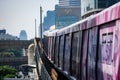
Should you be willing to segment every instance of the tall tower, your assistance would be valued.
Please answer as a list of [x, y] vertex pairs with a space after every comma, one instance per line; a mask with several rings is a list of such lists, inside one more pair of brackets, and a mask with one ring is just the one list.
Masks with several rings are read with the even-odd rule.
[[80, 7], [81, 3], [80, 5], [80, 0], [59, 0], [59, 4], [57, 6], [56, 4], [55, 11], [55, 23], [56, 29], [59, 29], [70, 25], [80, 20], [81, 18], [81, 8]]
[[27, 40], [27, 34], [25, 30], [21, 30], [21, 31], [19, 36], [20, 40]]

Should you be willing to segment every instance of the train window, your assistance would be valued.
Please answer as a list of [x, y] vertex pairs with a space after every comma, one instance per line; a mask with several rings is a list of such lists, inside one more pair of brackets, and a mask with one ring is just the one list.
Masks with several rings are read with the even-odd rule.
[[53, 37], [50, 37], [49, 40], [49, 45], [48, 43], [49, 47], [48, 45], [48, 50], [49, 54], [48, 52], [48, 58], [51, 60], [53, 60]]
[[78, 54], [78, 46], [79, 36], [79, 32], [75, 32], [77, 33], [73, 33], [72, 42], [72, 66], [71, 70], [72, 68], [71, 72], [72, 70], [71, 75], [76, 77], [77, 69], [77, 65], [78, 61], [77, 63], [78, 59], [78, 56], [77, 58]]
[[86, 66], [87, 68], [87, 63], [86, 62], [87, 58], [88, 46], [88, 30], [84, 30], [86, 31], [83, 31], [83, 35], [82, 44], [82, 79], [85, 80], [86, 80], [87, 76], [86, 77], [87, 73], [87, 69]]
[[48, 46], [49, 44], [48, 49], [48, 57], [50, 60], [51, 54], [51, 37], [49, 37], [49, 42]]
[[78, 52], [77, 59], [78, 57], [77, 62], [77, 80], [81, 80], [81, 75], [82, 69], [81, 71], [82, 67], [81, 69], [82, 65], [81, 67], [82, 55], [81, 57], [82, 53], [81, 55], [82, 51], [81, 53], [82, 49], [82, 31], [79, 31], [79, 41], [78, 45], [79, 43], [78, 48]]
[[96, 78], [96, 73], [95, 75], [96, 70], [95, 66], [96, 68], [96, 60], [97, 46], [97, 40], [98, 36], [97, 38], [98, 34], [98, 27], [93, 27], [95, 28], [90, 29], [89, 34], [89, 42], [88, 47], [89, 45], [88, 50], [88, 61], [86, 62], [88, 62], [87, 66], [88, 64], [87, 69], [88, 70], [87, 72], [88, 76], [87, 74], [88, 77], [88, 80], [90, 79], [95, 80]]
[[55, 35], [54, 40], [54, 49], [53, 47], [54, 51], [53, 49], [54, 56], [54, 60], [53, 60], [55, 64], [55, 57], [56, 53], [55, 55], [56, 49], [56, 41], [57, 37]]
[[63, 55], [64, 43], [64, 36], [61, 36], [60, 39], [60, 44], [59, 57], [59, 63], [61, 70], [63, 67]]
[[65, 46], [64, 59], [64, 65], [63, 69], [69, 73], [69, 69], [70, 61], [70, 37], [68, 33], [65, 37]]
[[53, 43], [52, 40], [53, 38], [51, 36], [50, 41], [50, 46], [49, 44], [50, 48], [50, 61], [52, 58], [52, 47]]
[[51, 50], [51, 60], [54, 61], [54, 37], [52, 37], [51, 42], [52, 42], [51, 45], [52, 43]]
[[55, 54], [54, 52], [55, 58], [55, 63], [58, 67], [58, 54], [59, 42], [59, 37], [57, 37], [55, 43]]

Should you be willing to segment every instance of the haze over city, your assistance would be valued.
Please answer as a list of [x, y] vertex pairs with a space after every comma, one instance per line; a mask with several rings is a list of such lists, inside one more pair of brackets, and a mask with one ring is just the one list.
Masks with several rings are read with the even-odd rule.
[[38, 28], [40, 21], [40, 5], [42, 6], [43, 10], [43, 16], [42, 14], [43, 18], [45, 16], [47, 11], [50, 10], [54, 10], [55, 5], [58, 4], [58, 0], [52, 0], [54, 1], [48, 0], [43, 1], [45, 0], [0, 0], [0, 29], [6, 29], [7, 33], [11, 34], [15, 36], [19, 36], [19, 34], [21, 30], [25, 30], [27, 32], [28, 38], [29, 39], [34, 38], [35, 33], [34, 35], [35, 28], [34, 30], [35, 24], [35, 18], [37, 21], [37, 31], [38, 33]]

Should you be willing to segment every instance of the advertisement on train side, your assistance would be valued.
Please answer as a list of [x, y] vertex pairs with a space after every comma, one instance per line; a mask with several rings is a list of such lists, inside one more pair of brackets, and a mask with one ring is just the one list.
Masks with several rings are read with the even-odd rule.
[[113, 60], [113, 64], [114, 70], [113, 68], [114, 76], [114, 80], [120, 80], [120, 21], [119, 19], [116, 23], [115, 31], [114, 42], [114, 48], [113, 53], [114, 51]]
[[98, 57], [99, 55], [98, 68], [100, 75], [98, 75], [99, 80], [113, 80], [113, 74], [112, 70], [113, 72], [112, 60], [112, 56], [113, 52], [112, 54], [113, 50], [113, 38], [114, 28], [116, 27], [113, 26], [109, 26], [111, 27], [107, 27], [100, 29], [100, 31], [99, 36], [100, 34], [99, 38], [100, 36], [99, 41], [100, 39], [99, 44], [99, 53]]

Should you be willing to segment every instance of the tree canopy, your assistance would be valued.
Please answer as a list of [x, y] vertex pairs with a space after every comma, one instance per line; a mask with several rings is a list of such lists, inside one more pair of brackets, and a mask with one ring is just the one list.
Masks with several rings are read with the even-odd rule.
[[0, 57], [11, 57], [15, 56], [18, 57], [22, 56], [22, 52], [23, 54], [22, 49], [0, 49]]
[[8, 66], [0, 66], [0, 77], [3, 78], [14, 78], [16, 75], [17, 70], [15, 68]]

